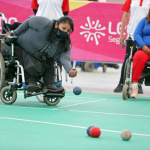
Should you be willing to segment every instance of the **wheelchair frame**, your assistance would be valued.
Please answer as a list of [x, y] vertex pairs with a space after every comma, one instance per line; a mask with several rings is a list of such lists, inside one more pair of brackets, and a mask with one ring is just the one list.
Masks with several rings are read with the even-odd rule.
[[[136, 49], [137, 52], [138, 48], [138, 47], [135, 41], [134, 41], [129, 37], [130, 38], [126, 40], [131, 40], [126, 42], [128, 43], [129, 41], [130, 45], [130, 49], [131, 49], [129, 57], [126, 61], [125, 65], [124, 78], [124, 83], [122, 92], [122, 96], [123, 100], [128, 100], [126, 99], [130, 98], [130, 94], [132, 81], [132, 77], [133, 61], [133, 54]], [[149, 72], [145, 74], [142, 74], [141, 78], [139, 79], [141, 80], [146, 79], [144, 78], [150, 76], [150, 72]], [[150, 62], [149, 60], [146, 64], [145, 68], [143, 69], [143, 73], [145, 69], [146, 70], [148, 66], [150, 69]]]
[[[44, 102], [48, 105], [50, 106], [54, 106], [58, 104], [60, 102], [61, 98], [65, 96], [65, 91], [64, 91], [61, 93], [48, 93], [44, 92], [34, 93], [30, 93], [26, 91], [26, 87], [24, 73], [24, 69], [22, 65], [21, 66], [18, 60], [15, 60], [14, 53], [14, 43], [11, 43], [11, 60], [7, 60], [5, 61], [3, 56], [0, 52], [0, 92], [1, 90], [0, 97], [2, 102], [6, 104], [12, 104], [16, 101], [17, 97], [17, 90], [24, 90], [24, 98], [30, 97], [35, 95], [40, 102]], [[8, 82], [8, 84], [6, 87], [5, 82], [6, 71], [5, 66], [8, 65], [10, 64], [8, 63], [14, 64], [16, 68], [15, 76], [13, 80], [13, 82]], [[57, 80], [56, 78], [59, 78], [60, 80], [61, 74], [60, 76], [59, 65], [58, 67], [56, 63], [55, 65], [55, 80]], [[0, 47], [1, 49], [1, 44], [5, 42], [5, 34], [0, 34]], [[4, 21], [4, 19], [5, 17], [3, 13], [0, 13], [0, 16], [2, 16]], [[22, 82], [21, 84], [20, 81], [19, 75], [20, 76], [22, 77]], [[20, 84], [22, 85], [23, 88], [18, 88]], [[9, 37], [12, 38], [16, 38], [14, 37]], [[42, 94], [43, 96], [43, 97], [41, 96]]]

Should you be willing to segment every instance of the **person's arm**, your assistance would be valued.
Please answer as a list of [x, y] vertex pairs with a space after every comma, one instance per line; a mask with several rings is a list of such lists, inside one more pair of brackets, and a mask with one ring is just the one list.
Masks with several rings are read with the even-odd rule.
[[123, 41], [127, 39], [126, 38], [124, 34], [125, 28], [126, 27], [129, 16], [129, 13], [124, 11], [124, 13], [122, 19], [121, 27], [120, 38], [120, 45], [123, 45]]
[[62, 52], [60, 56], [60, 61], [66, 71], [69, 75], [71, 77], [75, 77], [77, 75], [77, 71], [75, 70], [73, 70], [70, 59], [71, 51], [71, 49], [66, 52]]
[[35, 15], [36, 15], [37, 11], [39, 6], [37, 0], [32, 0], [31, 7], [32, 8]]
[[134, 39], [140, 48], [141, 48], [145, 45], [146, 45], [144, 41], [143, 40], [143, 30], [145, 25], [145, 21], [147, 21], [146, 17], [145, 19], [144, 17], [138, 24], [135, 30], [133, 35]]
[[25, 21], [15, 30], [14, 29], [14, 34], [17, 36], [25, 32], [30, 28], [36, 30], [36, 31], [40, 31], [44, 29], [45, 28], [52, 28], [52, 21], [51, 21], [47, 18], [39, 16], [34, 16], [30, 18]]
[[13, 31], [14, 35], [18, 36], [23, 33], [27, 31], [29, 29], [29, 25], [28, 20], [30, 19], [28, 19], [22, 23], [18, 28]]
[[36, 9], [33, 9], [34, 14], [36, 15], [37, 11]]
[[126, 25], [127, 25], [127, 22], [129, 17], [131, 2], [131, 0], [126, 0], [122, 8], [123, 12], [124, 11], [122, 19], [121, 29], [120, 38], [120, 45], [123, 45], [123, 41], [126, 40], [124, 33]]
[[68, 16], [69, 12], [70, 11], [65, 11], [67, 12], [63, 12], [64, 16]]
[[147, 22], [147, 19], [145, 18], [143, 18], [138, 24], [135, 30], [133, 35], [134, 39], [139, 47], [145, 52], [148, 54], [150, 54], [150, 50], [147, 46], [143, 40], [143, 29], [145, 25], [145, 22]]
[[69, 0], [63, 0], [62, 9], [64, 16], [67, 16], [70, 10], [69, 9]]

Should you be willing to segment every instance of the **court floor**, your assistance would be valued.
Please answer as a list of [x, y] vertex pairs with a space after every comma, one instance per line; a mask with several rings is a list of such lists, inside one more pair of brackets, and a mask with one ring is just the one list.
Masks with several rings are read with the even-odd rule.
[[[141, 150], [150, 150], [150, 98], [146, 97], [140, 97], [136, 100], [134, 99], [130, 99], [126, 101], [122, 101], [121, 95], [117, 95], [86, 93], [83, 92], [81, 95], [77, 96], [70, 92], [66, 92], [66, 95], [57, 106], [48, 106], [44, 103], [40, 103], [35, 96], [24, 100], [22, 92], [18, 92], [18, 97], [16, 102], [12, 105], [6, 105], [0, 102], [0, 149], [7, 150], [50, 150], [48, 149], [57, 150], [121, 150], [134, 150], [132, 149]], [[96, 126], [100, 128], [102, 132], [100, 138], [95, 138], [89, 137], [86, 133], [87, 126]], [[130, 141], [123, 141], [120, 136], [120, 134], [123, 129], [129, 129], [132, 133], [132, 137]]]

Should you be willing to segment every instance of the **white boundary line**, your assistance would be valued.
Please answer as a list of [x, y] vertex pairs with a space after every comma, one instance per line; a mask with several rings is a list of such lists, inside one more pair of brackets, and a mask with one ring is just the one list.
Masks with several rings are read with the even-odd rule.
[[138, 117], [142, 117], [149, 118], [150, 116], [142, 115], [138, 115], [126, 114], [112, 113], [102, 112], [98, 112], [84, 111], [71, 110], [67, 110], [70, 111], [77, 112], [86, 113], [90, 113], [101, 114], [114, 115], [128, 116]]
[[14, 108], [12, 107], [23, 108], [36, 109], [38, 109], [51, 110], [56, 110], [60, 108], [69, 107], [77, 105], [82, 105], [83, 104], [95, 102], [100, 101], [102, 101], [106, 99], [102, 99], [100, 100], [92, 101], [80, 103], [78, 103], [70, 105], [63, 106], [51, 109], [50, 108], [49, 106], [49, 109], [47, 108], [43, 108], [29, 107], [15, 106], [4, 105], [0, 105], [0, 107], [9, 107]]
[[51, 110], [55, 110], [61, 108], [72, 107], [73, 106], [85, 104], [90, 103], [102, 101], [106, 100], [107, 99], [102, 99], [100, 100], [90, 101], [88, 102], [78, 103], [70, 105], [65, 105], [67, 106], [58, 107]]
[[[48, 122], [39, 121], [33, 120], [29, 120], [16, 118], [2, 117], [0, 117], [0, 119], [11, 120], [19, 121], [30, 122], [35, 123], [46, 124], [55, 125], [62, 126], [71, 127], [78, 128], [87, 129], [87, 127], [78, 126], [72, 125], [63, 124]], [[108, 132], [117, 133], [121, 133], [121, 131], [110, 130], [102, 129], [101, 130], [101, 131]], [[148, 134], [133, 133], [132, 134], [132, 135], [136, 135], [150, 137], [150, 135]]]
[[[99, 114], [113, 115], [124, 116], [139, 117], [141, 117], [150, 118], [150, 116], [144, 115], [125, 114], [114, 113], [100, 112], [85, 111], [71, 110], [67, 110], [69, 111], [83, 113]], [[4, 105], [0, 105], [0, 107], [9, 107], [14, 108], [18, 108], [22, 109], [20, 108], [27, 109], [33, 109], [37, 110], [35, 109], [40, 110], [41, 109], [42, 110], [46, 110], [50, 111], [52, 110], [56, 110], [59, 111], [57, 110], [64, 111], [63, 109], [58, 109], [61, 108], [62, 108], [62, 107], [50, 109], [46, 108], [42, 108], [30, 107], [14, 106]], [[71, 105], [72, 106], [76, 105], [80, 105], [83, 103], [80, 103]], [[63, 106], [63, 108], [67, 107], [70, 107], [70, 105], [66, 106]], [[97, 102], [95, 101], [90, 101], [93, 102]], [[101, 101], [103, 100], [98, 100]]]

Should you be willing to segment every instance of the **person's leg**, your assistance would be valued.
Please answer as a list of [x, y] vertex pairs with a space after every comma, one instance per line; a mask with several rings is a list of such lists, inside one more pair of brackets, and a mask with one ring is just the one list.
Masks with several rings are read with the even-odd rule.
[[[58, 73], [57, 77], [57, 81], [55, 81], [55, 85], [60, 89], [64, 90], [64, 88], [62, 86], [62, 76], [60, 80], [59, 78], [59, 73], [57, 69], [57, 75]], [[62, 73], [62, 66], [60, 60], [59, 62], [59, 58], [57, 61], [57, 65], [58, 65], [60, 69], [60, 73]]]
[[55, 74], [54, 69], [54, 60], [52, 59], [47, 59], [46, 63], [46, 67], [45, 71], [43, 75], [44, 84], [43, 91], [46, 92], [59, 92], [63, 90], [58, 88], [57, 88], [54, 83], [54, 78]]
[[[26, 90], [29, 92], [39, 92], [40, 87], [36, 84], [36, 79], [30, 75], [24, 70], [25, 81], [27, 85]], [[17, 57], [18, 62], [19, 60], [20, 65], [24, 66], [25, 65], [23, 61], [24, 53], [23, 54], [23, 49], [19, 46], [15, 46], [15, 57]]]
[[136, 52], [133, 58], [133, 70], [132, 75], [133, 73], [132, 78], [132, 86], [130, 96], [132, 98], [137, 98], [138, 94], [138, 82], [142, 74], [142, 72], [145, 66], [147, 61], [150, 59], [150, 55], [147, 54], [141, 50], [140, 50]]
[[114, 92], [120, 92], [118, 93], [122, 92], [123, 85], [124, 83], [123, 84], [124, 80], [124, 74], [126, 61], [129, 57], [130, 53], [130, 47], [128, 46], [126, 46], [126, 53], [123, 64], [121, 70], [121, 74], [120, 78], [119, 83], [115, 89], [114, 88]]

